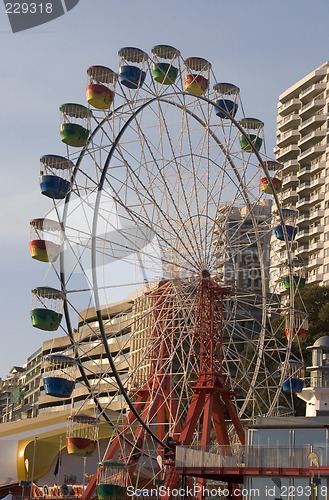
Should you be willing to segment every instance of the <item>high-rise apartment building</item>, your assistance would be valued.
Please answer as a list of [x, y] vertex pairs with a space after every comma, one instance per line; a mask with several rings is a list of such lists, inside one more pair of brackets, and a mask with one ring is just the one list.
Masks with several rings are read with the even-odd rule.
[[8, 422], [20, 419], [22, 411], [23, 405], [25, 381], [25, 377], [26, 367], [13, 366], [5, 380], [0, 380], [0, 422]]
[[[101, 311], [105, 333], [108, 339], [108, 346], [120, 377], [123, 383], [131, 375], [130, 371], [139, 364], [139, 383], [143, 382], [148, 369], [148, 364], [140, 362], [147, 340], [148, 328], [152, 315], [147, 313], [150, 308], [150, 297], [141, 291], [137, 293], [131, 293], [125, 300], [105, 306]], [[98, 320], [95, 308], [91, 307], [81, 312], [77, 330], [73, 332], [80, 363], [83, 367], [93, 393], [101, 404], [111, 410], [119, 410], [124, 403], [124, 399], [119, 393], [118, 384], [114, 378], [104, 346], [101, 340]], [[43, 379], [45, 375], [45, 362], [42, 364], [42, 377], [40, 381], [40, 393], [38, 401], [39, 413], [43, 414], [55, 411], [78, 409], [83, 405], [84, 410], [94, 407], [95, 403], [81, 375], [78, 365], [74, 366], [72, 376], [75, 380], [75, 388], [70, 398], [54, 397], [46, 394]], [[42, 358], [46, 359], [47, 355], [63, 353], [68, 356], [74, 357], [73, 349], [68, 336], [64, 336], [45, 341], [42, 346]], [[54, 376], [66, 377], [65, 371], [59, 372]]]
[[[265, 287], [268, 292], [269, 286], [268, 282], [270, 262], [269, 258], [271, 231], [271, 215], [272, 199], [267, 199], [255, 204], [251, 211], [245, 206], [233, 206], [226, 205], [221, 208], [217, 220], [217, 227], [216, 231], [217, 237], [214, 242], [217, 248], [216, 259], [214, 266], [216, 273], [216, 278], [222, 285], [231, 286], [240, 291], [247, 290], [252, 294], [261, 293], [264, 277], [266, 282]], [[264, 276], [260, 274], [263, 266]]]
[[[326, 62], [296, 83], [279, 96], [277, 120], [277, 135], [275, 153], [277, 161], [282, 163], [282, 186], [281, 201], [283, 207], [297, 209], [298, 213], [296, 222], [297, 230], [294, 246], [294, 258], [302, 260], [307, 276], [307, 283], [312, 284], [319, 283], [329, 286], [329, 139], [328, 121], [329, 101], [329, 62]], [[280, 242], [276, 242], [276, 246], [280, 246]]]
[[42, 351], [41, 347], [33, 353], [27, 358], [26, 367], [24, 390], [24, 412], [21, 417], [28, 418], [34, 417], [38, 415], [38, 403], [40, 392], [41, 371], [42, 359]]

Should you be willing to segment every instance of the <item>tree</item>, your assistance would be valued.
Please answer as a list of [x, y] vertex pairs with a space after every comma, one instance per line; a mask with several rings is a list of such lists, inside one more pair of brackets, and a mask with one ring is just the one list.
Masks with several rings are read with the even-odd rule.
[[309, 346], [312, 345], [317, 338], [324, 336], [329, 335], [329, 288], [317, 285], [310, 286], [307, 286], [301, 289], [299, 296], [296, 296], [295, 301], [295, 308], [297, 309], [306, 310], [308, 315], [309, 329], [309, 335], [305, 345]]

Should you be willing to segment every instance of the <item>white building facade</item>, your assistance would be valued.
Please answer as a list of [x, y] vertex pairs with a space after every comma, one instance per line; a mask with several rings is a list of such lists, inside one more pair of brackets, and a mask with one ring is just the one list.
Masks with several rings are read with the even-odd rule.
[[329, 62], [326, 62], [292, 86], [279, 96], [277, 120], [277, 135], [275, 153], [277, 161], [284, 165], [281, 172], [282, 178], [282, 192], [280, 196], [283, 207], [298, 209], [295, 257], [304, 261], [308, 284], [320, 283], [329, 286], [329, 152], [328, 139], [329, 81]]

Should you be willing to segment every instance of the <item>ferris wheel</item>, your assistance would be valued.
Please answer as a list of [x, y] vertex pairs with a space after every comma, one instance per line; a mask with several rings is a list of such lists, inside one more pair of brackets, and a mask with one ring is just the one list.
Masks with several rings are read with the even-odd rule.
[[[296, 331], [293, 314], [289, 314], [288, 339], [278, 333], [282, 325], [276, 319], [282, 316], [282, 280], [274, 278], [285, 260], [286, 310], [294, 311], [294, 297], [301, 281], [293, 264], [294, 236], [289, 230], [292, 213], [282, 209], [278, 193], [280, 188], [279, 165], [266, 157], [262, 121], [245, 115], [238, 87], [234, 84], [218, 82], [208, 61], [199, 57], [183, 58], [178, 50], [169, 46], [154, 46], [150, 56], [140, 49], [127, 46], [119, 51], [119, 69], [115, 71], [103, 66], [88, 67], [87, 104], [66, 103], [62, 105], [61, 139], [67, 146], [66, 156], [46, 155], [41, 158], [41, 192], [53, 200], [53, 209], [45, 219], [35, 219], [30, 223], [36, 233], [30, 244], [32, 257], [51, 262], [60, 286], [34, 288], [34, 296], [39, 305], [33, 308], [34, 326], [53, 331], [61, 325], [73, 341], [71, 351], [47, 360], [80, 371], [79, 379], [87, 386], [86, 397], [80, 399], [80, 411], [97, 406], [97, 412], [109, 419], [114, 430], [105, 459], [124, 466], [117, 475], [125, 476], [129, 484], [146, 487], [157, 478], [172, 486], [177, 480], [171, 471], [173, 442], [191, 445], [227, 445], [234, 437], [243, 442], [243, 421], [251, 422], [257, 415], [272, 415], [280, 407], [290, 407], [290, 393], [281, 391], [288, 375], [294, 378], [291, 347]], [[270, 251], [275, 228], [280, 228], [280, 247], [276, 253]]]

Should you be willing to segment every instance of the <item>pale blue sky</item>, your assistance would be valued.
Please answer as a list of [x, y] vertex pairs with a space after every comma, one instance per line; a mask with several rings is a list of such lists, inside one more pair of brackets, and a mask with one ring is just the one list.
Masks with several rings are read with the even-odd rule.
[[40, 195], [38, 181], [40, 155], [49, 154], [65, 154], [65, 148], [58, 139], [59, 105], [65, 102], [85, 102], [86, 68], [95, 63], [116, 69], [118, 62], [118, 50], [124, 46], [136, 46], [147, 52], [156, 44], [168, 44], [179, 48], [183, 57], [200, 56], [210, 61], [218, 80], [232, 82], [239, 86], [246, 114], [265, 121], [267, 153], [271, 156], [275, 141], [276, 107], [279, 94], [298, 80], [329, 59], [329, 39], [328, 30], [329, 8], [328, 0], [232, 0], [228, 1], [216, 0], [167, 0], [163, 2], [156, 0], [80, 0], [79, 5], [67, 14], [50, 23], [29, 31], [12, 34], [3, 4], [0, 8], [1, 113], [0, 117], [1, 137], [1, 237], [0, 258], [2, 291], [1, 296], [1, 324], [0, 377], [5, 377], [13, 365], [19, 365], [51, 335], [32, 328], [29, 317], [31, 298], [30, 289], [43, 283], [46, 268], [30, 258], [28, 248], [30, 218], [45, 216], [49, 208], [49, 201]]

